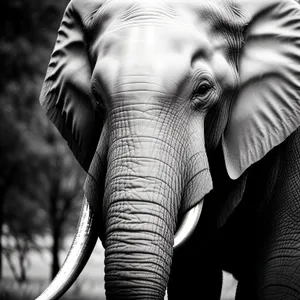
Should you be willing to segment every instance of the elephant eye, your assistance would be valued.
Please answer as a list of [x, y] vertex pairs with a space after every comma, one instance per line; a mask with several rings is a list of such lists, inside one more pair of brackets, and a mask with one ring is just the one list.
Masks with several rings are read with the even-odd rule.
[[213, 96], [215, 95], [216, 90], [214, 86], [211, 82], [212, 81], [205, 80], [200, 82], [200, 83], [196, 85], [193, 91], [192, 98], [192, 102], [195, 108], [207, 109], [216, 101], [212, 101], [217, 98]]
[[208, 82], [203, 82], [205, 83], [201, 83], [195, 90], [194, 93], [194, 97], [199, 97], [203, 98], [203, 97], [207, 96], [212, 89], [211, 83], [210, 85]]

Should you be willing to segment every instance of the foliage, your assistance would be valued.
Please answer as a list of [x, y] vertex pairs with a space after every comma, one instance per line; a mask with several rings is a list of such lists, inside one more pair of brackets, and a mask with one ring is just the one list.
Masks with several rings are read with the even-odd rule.
[[[15, 271], [17, 278], [22, 278], [21, 273], [26, 277], [25, 271], [28, 260], [28, 253], [33, 250], [38, 251], [40, 247], [36, 242], [36, 237], [48, 233], [52, 234], [56, 250], [52, 253], [58, 257], [57, 253], [62, 246], [63, 237], [74, 225], [74, 211], [78, 211], [80, 202], [77, 198], [85, 174], [74, 160], [72, 155], [56, 130], [41, 110], [38, 99], [41, 86], [62, 15], [69, 0], [58, 1], [54, 0], [11, 0], [0, 2], [0, 150], [1, 154], [0, 163], [0, 255], [2, 251]], [[17, 255], [19, 259], [18, 265], [12, 258], [13, 253]], [[5, 238], [1, 239], [2, 228], [5, 228]], [[1, 278], [1, 258], [0, 260], [0, 280]], [[4, 249], [1, 240], [5, 241]]]
[[6, 86], [8, 82], [17, 80], [20, 81], [23, 76], [28, 75], [32, 77], [27, 81], [32, 81], [39, 76], [43, 76], [48, 60], [50, 47], [52, 47], [56, 32], [58, 26], [64, 9], [67, 4], [67, 0], [60, 1], [46, 0], [42, 1], [34, 0], [12, 0], [8, 1], [2, 1], [0, 5], [0, 42], [0, 66], [2, 71], [5, 70], [5, 76], [1, 76], [0, 85], [1, 90]]
[[46, 216], [46, 219], [48, 231], [51, 234], [53, 242], [51, 248], [52, 258], [52, 263], [51, 278], [54, 278], [60, 267], [59, 256], [59, 251], [63, 245], [63, 239], [74, 227], [78, 220], [78, 212], [81, 205], [82, 193], [81, 189], [85, 178], [85, 174], [78, 163], [75, 160], [69, 149], [57, 131], [53, 130], [48, 136], [48, 141], [52, 146], [54, 152], [50, 159], [51, 164], [47, 171], [50, 184], [47, 196], [39, 203]]

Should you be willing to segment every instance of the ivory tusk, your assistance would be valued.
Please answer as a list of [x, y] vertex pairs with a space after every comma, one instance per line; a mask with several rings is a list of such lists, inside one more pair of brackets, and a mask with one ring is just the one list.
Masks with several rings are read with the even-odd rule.
[[63, 295], [71, 286], [80, 274], [87, 262], [96, 244], [98, 235], [94, 225], [95, 221], [94, 215], [88, 202], [84, 196], [80, 217], [77, 228], [77, 232], [74, 238], [72, 245], [66, 258], [60, 270], [56, 276], [47, 288], [36, 300], [52, 300], [57, 299]]
[[197, 225], [201, 214], [203, 205], [203, 201], [201, 201], [201, 202], [189, 210], [184, 216], [180, 226], [175, 235], [174, 240], [174, 246], [173, 244], [174, 249], [178, 248], [180, 245], [184, 244], [187, 239], [191, 236]]

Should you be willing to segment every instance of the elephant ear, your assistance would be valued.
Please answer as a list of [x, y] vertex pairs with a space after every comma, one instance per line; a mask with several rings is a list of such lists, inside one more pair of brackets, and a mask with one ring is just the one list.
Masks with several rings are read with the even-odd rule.
[[226, 166], [229, 176], [233, 179], [238, 178], [248, 167], [262, 158], [273, 148], [284, 141], [289, 135], [299, 127], [300, 123], [300, 6], [293, 0], [236, 0], [241, 12], [250, 20], [244, 34], [245, 42], [239, 61], [240, 89], [232, 107], [230, 118], [222, 139], [222, 143]]
[[58, 129], [67, 142], [82, 167], [87, 171], [94, 154], [99, 138], [102, 126], [102, 121], [97, 114], [93, 106], [90, 86], [92, 69], [86, 49], [83, 27], [81, 21], [81, 17], [73, 2], [68, 5], [58, 32], [58, 36], [54, 50], [52, 54], [40, 96], [40, 103], [48, 116]]

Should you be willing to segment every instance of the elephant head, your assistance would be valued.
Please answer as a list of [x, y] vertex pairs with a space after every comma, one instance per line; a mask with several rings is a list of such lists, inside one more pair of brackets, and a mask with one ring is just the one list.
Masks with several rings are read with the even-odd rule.
[[67, 290], [85, 265], [99, 236], [105, 248], [105, 284], [107, 299], [163, 299], [170, 271], [174, 243], [179, 244], [189, 236], [197, 223], [205, 195], [213, 189], [214, 179], [210, 172], [208, 154], [218, 147], [222, 149], [228, 176], [232, 179], [236, 179], [277, 145], [283, 142], [300, 124], [300, 67], [300, 11], [297, 3], [292, 0], [192, 0], [188, 1], [156, 0], [151, 1], [133, 0], [71, 0], [64, 15], [47, 72], [40, 99], [42, 106], [68, 143], [72, 151], [87, 173], [84, 189], [85, 197], [77, 234], [63, 267], [48, 289], [38, 299], [56, 299]]

